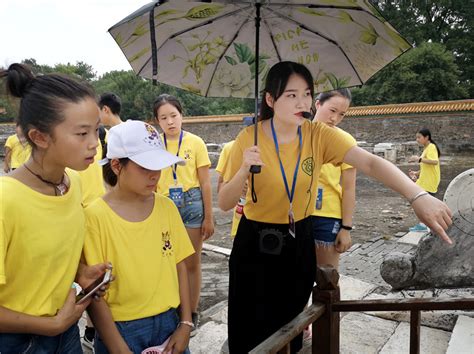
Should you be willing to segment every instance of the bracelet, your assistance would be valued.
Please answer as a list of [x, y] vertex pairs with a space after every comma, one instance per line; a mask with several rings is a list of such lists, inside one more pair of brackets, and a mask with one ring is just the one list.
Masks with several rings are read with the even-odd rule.
[[420, 157], [418, 161], [420, 164], [422, 161], [422, 157]]
[[418, 193], [413, 197], [408, 200], [408, 202], [411, 204], [413, 204], [414, 201], [423, 196], [428, 194], [428, 192], [424, 191], [422, 191]]
[[179, 325], [183, 324], [188, 326], [192, 328], [193, 330], [195, 327], [195, 326], [192, 322], [188, 321], [181, 321], [180, 320]]
[[352, 226], [348, 226], [341, 224], [340, 228], [343, 229], [350, 231], [354, 228]]

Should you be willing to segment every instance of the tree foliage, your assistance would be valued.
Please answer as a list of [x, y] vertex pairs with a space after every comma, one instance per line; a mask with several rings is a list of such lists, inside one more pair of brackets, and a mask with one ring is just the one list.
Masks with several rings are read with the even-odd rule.
[[451, 52], [447, 51], [442, 44], [434, 43], [422, 43], [419, 48], [414, 48], [385, 68], [371, 80], [370, 84], [358, 89], [353, 90], [353, 99], [354, 105], [364, 105], [429, 101], [451, 100], [469, 98], [466, 87], [459, 84], [460, 73]]
[[374, 5], [378, 7], [385, 18], [410, 42], [417, 48], [423, 43], [440, 43], [452, 54], [459, 71], [459, 84], [467, 90], [469, 97], [474, 97], [474, 2], [470, 0], [396, 0], [370, 0]]
[[246, 99], [226, 98], [205, 98], [174, 87], [159, 83], [155, 86], [148, 80], [138, 77], [131, 71], [113, 71], [105, 74], [93, 83], [96, 91], [99, 95], [105, 92], [113, 92], [121, 97], [123, 106], [121, 116], [124, 119], [139, 119], [144, 120], [153, 118], [153, 103], [157, 96], [164, 93], [170, 94], [177, 97], [180, 101], [185, 111], [185, 115], [191, 116], [200, 115], [218, 115], [244, 113], [253, 112], [253, 100]]

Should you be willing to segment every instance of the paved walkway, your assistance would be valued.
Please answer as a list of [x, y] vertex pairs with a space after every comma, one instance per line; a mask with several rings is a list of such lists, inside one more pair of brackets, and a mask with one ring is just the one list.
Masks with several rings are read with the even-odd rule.
[[341, 256], [339, 273], [382, 286], [390, 286], [380, 277], [380, 266], [385, 256], [390, 253], [395, 251], [410, 254], [414, 254], [416, 250], [416, 246], [412, 244], [401, 242], [395, 238], [386, 241], [383, 237], [376, 237], [362, 244], [355, 244], [346, 252]]

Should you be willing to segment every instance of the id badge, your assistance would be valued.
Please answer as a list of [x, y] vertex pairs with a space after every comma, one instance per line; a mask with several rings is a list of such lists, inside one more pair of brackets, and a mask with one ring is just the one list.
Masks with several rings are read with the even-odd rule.
[[179, 208], [184, 206], [184, 194], [183, 187], [180, 185], [174, 185], [169, 187], [169, 196], [174, 203]]
[[323, 188], [321, 187], [319, 187], [317, 193], [316, 205], [316, 209], [319, 210], [322, 208], [323, 198]]
[[294, 239], [296, 236], [296, 229], [295, 224], [293, 211], [290, 208], [289, 213], [289, 233]]

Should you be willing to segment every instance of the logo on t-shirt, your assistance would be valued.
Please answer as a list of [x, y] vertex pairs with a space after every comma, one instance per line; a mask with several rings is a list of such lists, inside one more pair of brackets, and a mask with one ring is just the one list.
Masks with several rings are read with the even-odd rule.
[[303, 161], [301, 167], [302, 169], [307, 175], [312, 176], [314, 168], [314, 161], [312, 157], [309, 157], [304, 160]]
[[184, 151], [184, 160], [191, 160], [192, 158], [192, 151], [191, 149], [187, 149], [185, 150]]
[[173, 255], [173, 250], [170, 238], [169, 232], [167, 230], [166, 232], [162, 232], [162, 240], [163, 244], [162, 249], [162, 254], [165, 256], [169, 256]]

